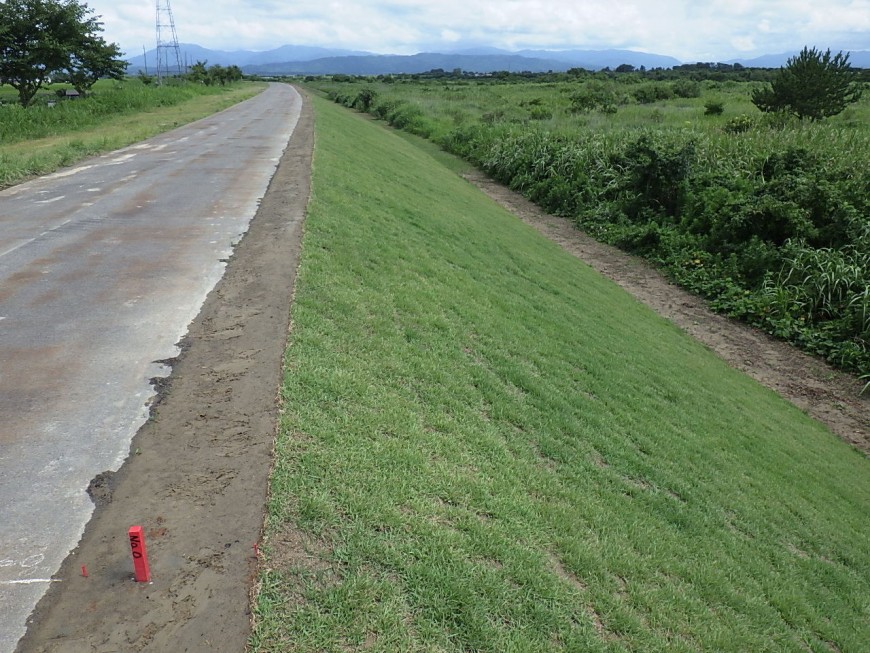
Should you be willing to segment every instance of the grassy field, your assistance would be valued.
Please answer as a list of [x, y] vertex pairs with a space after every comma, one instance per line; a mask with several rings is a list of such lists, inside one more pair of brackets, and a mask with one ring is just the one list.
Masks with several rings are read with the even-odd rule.
[[105, 80], [95, 86], [93, 96], [82, 100], [59, 102], [51, 108], [43, 101], [25, 110], [15, 104], [16, 95], [11, 87], [0, 87], [0, 188], [12, 185], [32, 176], [43, 174], [74, 163], [80, 159], [123, 147], [215, 113], [254, 95], [266, 86], [261, 83], [244, 83], [225, 86], [198, 86], [191, 84], [182, 86], [148, 87], [133, 79], [121, 83]]
[[255, 651], [830, 651], [865, 651], [870, 637], [870, 477], [867, 460], [796, 409], [736, 371], [616, 287], [487, 200], [429, 152], [331, 103], [316, 99], [317, 129], [313, 187], [286, 362], [282, 414], [251, 648]]
[[674, 80], [657, 80], [638, 74], [599, 73], [569, 79], [565, 75], [523, 79], [314, 79], [310, 85], [340, 103], [370, 113], [396, 127], [430, 139], [467, 160], [552, 213], [569, 217], [590, 235], [653, 261], [676, 282], [707, 299], [715, 310], [746, 321], [870, 380], [870, 158], [870, 94], [835, 117], [814, 123], [779, 114], [762, 114], [749, 99], [759, 81], [696, 81], [689, 72]]

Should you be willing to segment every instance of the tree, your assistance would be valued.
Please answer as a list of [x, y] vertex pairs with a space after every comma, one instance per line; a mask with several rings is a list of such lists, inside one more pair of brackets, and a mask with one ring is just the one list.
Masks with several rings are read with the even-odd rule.
[[87, 92], [98, 79], [105, 77], [120, 79], [124, 77], [126, 73], [127, 63], [119, 58], [121, 54], [119, 47], [113, 43], [108, 45], [102, 37], [94, 36], [82, 40], [76, 50], [72, 52], [66, 69], [69, 76], [70, 81], [76, 90], [83, 94]]
[[210, 84], [210, 80], [207, 65], [207, 61], [202, 61], [198, 60], [189, 68], [188, 77], [193, 82], [205, 84]]
[[751, 100], [762, 112], [787, 112], [802, 118], [807, 117], [814, 121], [841, 113], [850, 103], [856, 102], [861, 97], [861, 88], [856, 73], [848, 62], [849, 54], [839, 53], [832, 57], [830, 49], [825, 52], [805, 47], [798, 55], [789, 59], [785, 67], [780, 68], [770, 85], [754, 90]]
[[127, 64], [119, 59], [120, 51], [116, 44], [107, 44], [101, 35], [102, 24], [90, 8], [76, 0], [6, 0], [0, 4], [0, 84], [9, 84], [18, 91], [20, 105], [27, 107], [37, 92], [55, 73], [66, 72], [79, 92], [87, 91], [100, 76], [121, 77]]

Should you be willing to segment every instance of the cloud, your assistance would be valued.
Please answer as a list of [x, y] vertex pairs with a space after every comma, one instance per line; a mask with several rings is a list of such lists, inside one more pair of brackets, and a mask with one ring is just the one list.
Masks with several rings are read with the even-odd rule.
[[[726, 59], [737, 55], [794, 50], [807, 44], [833, 48], [870, 49], [870, 0], [731, 0], [725, 3], [708, 0], [658, 0], [654, 6], [643, 0], [448, 0], [391, 0], [383, 2], [360, 0], [300, 0], [292, 2], [269, 0], [177, 0], [172, 6], [179, 40], [224, 50], [243, 49], [264, 50], [286, 44], [313, 45], [359, 49], [385, 53], [410, 53], [439, 47], [450, 48], [460, 45], [487, 45], [509, 49], [534, 48], [562, 48], [600, 49], [614, 47], [669, 54], [688, 61]], [[88, 5], [103, 17], [107, 38], [134, 52], [155, 45], [154, 4], [148, 1], [88, 0]]]

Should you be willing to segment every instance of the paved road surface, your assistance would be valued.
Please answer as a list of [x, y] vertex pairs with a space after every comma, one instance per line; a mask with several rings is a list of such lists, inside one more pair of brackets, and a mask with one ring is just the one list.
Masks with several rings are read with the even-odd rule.
[[49, 176], [0, 192], [0, 653], [11, 651], [24, 632], [26, 619], [66, 555], [75, 547], [94, 508], [84, 489], [99, 472], [118, 469], [128, 454], [131, 438], [148, 417], [147, 405], [154, 393], [149, 379], [169, 373], [161, 361], [177, 355], [177, 344], [223, 271], [224, 262], [252, 219], [300, 114], [301, 99], [289, 85], [272, 85], [259, 96], [210, 118]]

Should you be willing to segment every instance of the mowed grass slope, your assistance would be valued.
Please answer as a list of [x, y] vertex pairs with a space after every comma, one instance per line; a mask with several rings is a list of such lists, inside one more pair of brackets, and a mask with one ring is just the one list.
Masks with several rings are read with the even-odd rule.
[[256, 651], [866, 651], [870, 633], [870, 470], [867, 460], [793, 407], [723, 363], [704, 348], [498, 207], [425, 152], [377, 125], [315, 97], [317, 130], [313, 188], [286, 363], [284, 403], [252, 649]]

